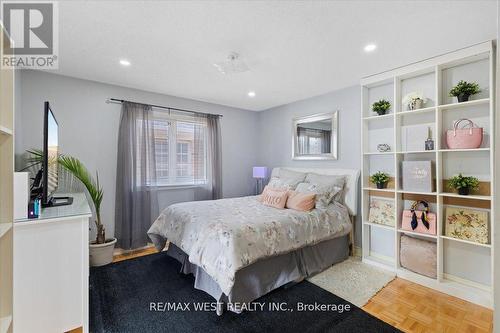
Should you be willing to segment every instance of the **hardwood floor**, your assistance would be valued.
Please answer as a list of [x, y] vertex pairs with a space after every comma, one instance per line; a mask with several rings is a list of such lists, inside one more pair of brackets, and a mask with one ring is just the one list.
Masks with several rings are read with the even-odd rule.
[[492, 332], [493, 320], [493, 311], [466, 301], [402, 279], [396, 278], [371, 299], [362, 309], [405, 332], [441, 332], [445, 333], [478, 332]]
[[[493, 314], [491, 310], [408, 281], [400, 278], [396, 278], [374, 296], [363, 308], [363, 310], [405, 332], [428, 333], [475, 333], [492, 332], [493, 322]], [[118, 255], [114, 257], [114, 262], [120, 261], [155, 253], [156, 249], [152, 247], [146, 249]]]

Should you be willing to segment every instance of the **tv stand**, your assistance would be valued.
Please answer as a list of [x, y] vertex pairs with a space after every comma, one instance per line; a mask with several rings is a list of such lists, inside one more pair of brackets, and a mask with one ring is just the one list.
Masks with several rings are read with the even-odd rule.
[[71, 205], [73, 202], [73, 197], [67, 196], [63, 197], [52, 197], [47, 204], [42, 204], [42, 207], [53, 207]]

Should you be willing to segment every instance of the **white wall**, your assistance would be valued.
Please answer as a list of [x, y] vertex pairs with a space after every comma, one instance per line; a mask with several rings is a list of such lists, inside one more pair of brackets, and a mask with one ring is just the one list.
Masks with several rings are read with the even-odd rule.
[[[16, 142], [17, 168], [21, 163], [20, 155], [30, 148], [41, 148], [43, 119], [43, 101], [50, 101], [60, 126], [60, 146], [61, 152], [79, 157], [91, 172], [98, 171], [104, 190], [104, 197], [102, 209], [102, 217], [109, 237], [114, 235], [114, 212], [118, 131], [121, 105], [104, 103], [106, 99], [111, 97], [212, 113], [222, 114], [221, 126], [223, 142], [222, 146], [223, 162], [223, 193], [225, 197], [249, 195], [253, 192], [254, 186], [251, 169], [256, 160], [257, 148], [256, 136], [258, 121], [258, 114], [254, 112], [164, 95], [41, 72], [19, 70], [17, 79], [16, 122]], [[159, 193], [160, 208], [176, 202], [193, 200], [193, 190], [171, 190]]]
[[[361, 163], [360, 123], [361, 93], [360, 86], [353, 86], [326, 94], [299, 101], [267, 110], [259, 113], [259, 143], [258, 164], [272, 168], [278, 166], [301, 167], [312, 167], [353, 168], [360, 169]], [[328, 113], [339, 109], [339, 141], [338, 160], [332, 161], [298, 161], [292, 160], [292, 118], [320, 113]], [[358, 209], [358, 218], [356, 222], [355, 244], [361, 246], [361, 227], [360, 210]]]

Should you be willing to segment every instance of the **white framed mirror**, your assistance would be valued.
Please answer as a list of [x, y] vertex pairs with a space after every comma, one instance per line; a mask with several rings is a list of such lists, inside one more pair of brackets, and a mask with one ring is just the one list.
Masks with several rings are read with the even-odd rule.
[[295, 160], [336, 160], [338, 149], [338, 111], [330, 113], [318, 114], [293, 119], [292, 152], [292, 158]]

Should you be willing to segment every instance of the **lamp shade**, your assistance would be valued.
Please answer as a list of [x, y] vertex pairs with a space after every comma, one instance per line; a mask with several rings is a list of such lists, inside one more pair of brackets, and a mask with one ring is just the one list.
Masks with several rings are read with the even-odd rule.
[[267, 167], [260, 167], [256, 166], [258, 167], [253, 167], [253, 178], [266, 178], [267, 176]]

